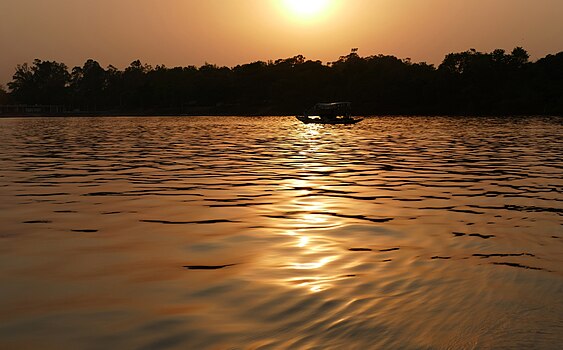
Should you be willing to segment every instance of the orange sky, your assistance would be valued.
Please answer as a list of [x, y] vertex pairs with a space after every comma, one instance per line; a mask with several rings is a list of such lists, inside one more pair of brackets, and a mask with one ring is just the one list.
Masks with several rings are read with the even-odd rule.
[[358, 47], [361, 56], [383, 53], [438, 64], [446, 53], [466, 50], [470, 48], [487, 51], [497, 48], [511, 49], [516, 46], [523, 46], [536, 58], [563, 50], [563, 0], [327, 0], [332, 4], [321, 15], [304, 18], [291, 13], [283, 0], [0, 0], [0, 48], [0, 83], [10, 82], [16, 63], [31, 62], [34, 58], [62, 61], [70, 67], [81, 64], [88, 58], [97, 59], [104, 67], [111, 63], [121, 69], [137, 58], [152, 65], [163, 64], [169, 66], [201, 65], [206, 62], [229, 66], [259, 60], [277, 59], [302, 54], [311, 59], [330, 61], [348, 53], [352, 47]]

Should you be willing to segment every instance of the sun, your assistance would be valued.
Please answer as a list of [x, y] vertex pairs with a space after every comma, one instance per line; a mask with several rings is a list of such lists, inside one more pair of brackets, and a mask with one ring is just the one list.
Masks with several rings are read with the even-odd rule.
[[330, 4], [330, 0], [283, 0], [284, 4], [287, 9], [294, 14], [301, 17], [313, 17], [317, 16], [321, 14], [328, 9]]

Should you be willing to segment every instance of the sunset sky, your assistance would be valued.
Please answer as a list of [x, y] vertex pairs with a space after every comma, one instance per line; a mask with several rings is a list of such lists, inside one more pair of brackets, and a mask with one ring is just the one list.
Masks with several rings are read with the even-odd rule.
[[522, 46], [528, 50], [534, 59], [563, 50], [563, 0], [286, 0], [7, 0], [0, 0], [0, 45], [2, 52], [0, 60], [0, 83], [5, 84], [10, 80], [17, 63], [30, 62], [35, 58], [64, 62], [71, 68], [92, 57], [105, 66], [112, 64], [121, 69], [137, 58], [152, 65], [161, 64], [172, 66], [201, 65], [206, 62], [229, 66], [255, 61], [291, 57], [298, 54], [328, 62], [348, 53], [352, 47], [359, 47], [359, 55], [390, 54], [402, 58], [439, 64], [446, 53], [476, 48], [481, 51]]

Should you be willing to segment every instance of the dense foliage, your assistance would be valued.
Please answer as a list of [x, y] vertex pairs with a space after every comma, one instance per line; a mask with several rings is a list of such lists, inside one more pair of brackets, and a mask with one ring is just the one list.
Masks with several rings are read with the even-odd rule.
[[[75, 67], [70, 71], [64, 63], [36, 60], [31, 64], [18, 65], [12, 81], [7, 85], [12, 103], [65, 105], [68, 111], [103, 111], [132, 113], [241, 114], [294, 114], [317, 102], [330, 101], [351, 101], [357, 114], [563, 114], [563, 52], [530, 63], [528, 52], [518, 47], [509, 53], [499, 49], [486, 53], [473, 50], [448, 54], [439, 67], [383, 55], [361, 57], [354, 51], [328, 64], [317, 61], [307, 60], [302, 56], [266, 62], [255, 62], [230, 68], [210, 65], [168, 68], [164, 66], [151, 67], [136, 60], [122, 71], [112, 66], [104, 68], [94, 60], [87, 60], [82, 67]], [[0, 99], [7, 99], [0, 90]]]
[[10, 98], [9, 95], [2, 85], [0, 85], [0, 105], [7, 104], [10, 102]]

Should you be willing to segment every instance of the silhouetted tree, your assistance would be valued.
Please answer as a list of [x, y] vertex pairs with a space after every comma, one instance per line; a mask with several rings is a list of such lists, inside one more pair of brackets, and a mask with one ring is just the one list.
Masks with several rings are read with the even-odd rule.
[[4, 86], [0, 84], [0, 105], [2, 105], [9, 104], [10, 98], [10, 97], [8, 93], [5, 89]]
[[104, 107], [106, 103], [105, 96], [108, 85], [108, 73], [100, 65], [97, 61], [90, 59], [84, 63], [83, 67], [73, 67], [71, 74], [71, 79], [70, 88], [72, 92], [72, 100], [73, 104], [82, 107], [81, 109], [92, 110], [96, 110], [100, 107]]
[[122, 105], [123, 105], [122, 96], [124, 92], [123, 90], [122, 77], [123, 72], [114, 66], [113, 65], [109, 65], [106, 70], [106, 80], [107, 84], [105, 94], [106, 108], [113, 109], [121, 109]]
[[194, 92], [194, 100], [199, 104], [203, 106], [214, 106], [223, 105], [232, 91], [231, 86], [232, 88], [231, 70], [226, 67], [219, 67], [215, 65], [206, 63], [206, 64], [199, 68], [195, 81], [196, 89]]
[[120, 105], [124, 107], [136, 109], [142, 109], [148, 107], [147, 104], [149, 95], [147, 89], [148, 86], [147, 81], [147, 75], [152, 69], [151, 65], [144, 64], [139, 60], [135, 60], [125, 69], [123, 73], [119, 75], [121, 79], [119, 80], [120, 90]]
[[528, 52], [521, 47], [515, 47], [511, 53], [510, 58], [510, 64], [517, 68], [520, 68], [527, 64], [530, 56], [529, 56]]
[[36, 103], [37, 99], [36, 86], [33, 78], [34, 74], [32, 70], [27, 63], [20, 64], [22, 65], [17, 65], [15, 74], [13, 76], [12, 81], [8, 83], [8, 86], [11, 91], [12, 96], [21, 103]]
[[508, 55], [505, 50], [498, 49], [488, 53], [479, 52], [473, 49], [459, 53], [452, 53], [447, 55], [439, 68], [439, 81], [438, 88], [442, 89], [441, 93], [448, 102], [447, 110], [452, 110], [463, 113], [532, 113], [539, 107], [535, 100], [534, 91], [530, 89], [529, 80], [529, 55], [522, 47], [517, 47]]
[[361, 57], [355, 47], [351, 52], [328, 64], [307, 59], [302, 55], [265, 62], [259, 61], [228, 68], [206, 63], [200, 67], [193, 66], [168, 68], [162, 65], [153, 67], [136, 60], [122, 71], [111, 65], [104, 70], [96, 60], [87, 60], [82, 67], [74, 67], [70, 75], [64, 63], [35, 60], [32, 65], [24, 64], [17, 66], [13, 81], [9, 83], [10, 97], [14, 102], [32, 104], [55, 104], [68, 103], [70, 107], [85, 110], [112, 110], [116, 113], [188, 113], [291, 114], [298, 113], [317, 102], [352, 101], [356, 113], [367, 114], [563, 114], [563, 52], [530, 63], [528, 51], [516, 46], [510, 53], [502, 49], [482, 53], [474, 49], [448, 54], [438, 68], [424, 62], [413, 63], [411, 59], [400, 59], [394, 56], [380, 55]]
[[268, 63], [260, 61], [247, 64], [235, 66], [232, 71], [233, 77], [233, 94], [234, 94], [232, 102], [237, 105], [254, 105], [264, 103], [268, 103], [273, 94], [273, 89], [275, 89], [275, 81], [269, 68]]
[[532, 65], [529, 79], [533, 90], [536, 94], [537, 105], [543, 108], [537, 113], [548, 114], [554, 114], [563, 115], [563, 51], [553, 55], [548, 55]]
[[64, 104], [67, 100], [67, 88], [70, 79], [70, 75], [65, 64], [52, 61], [43, 61], [36, 58], [31, 66], [26, 63], [17, 66], [13, 79], [8, 85], [15, 99], [23, 103], [34, 104]]

